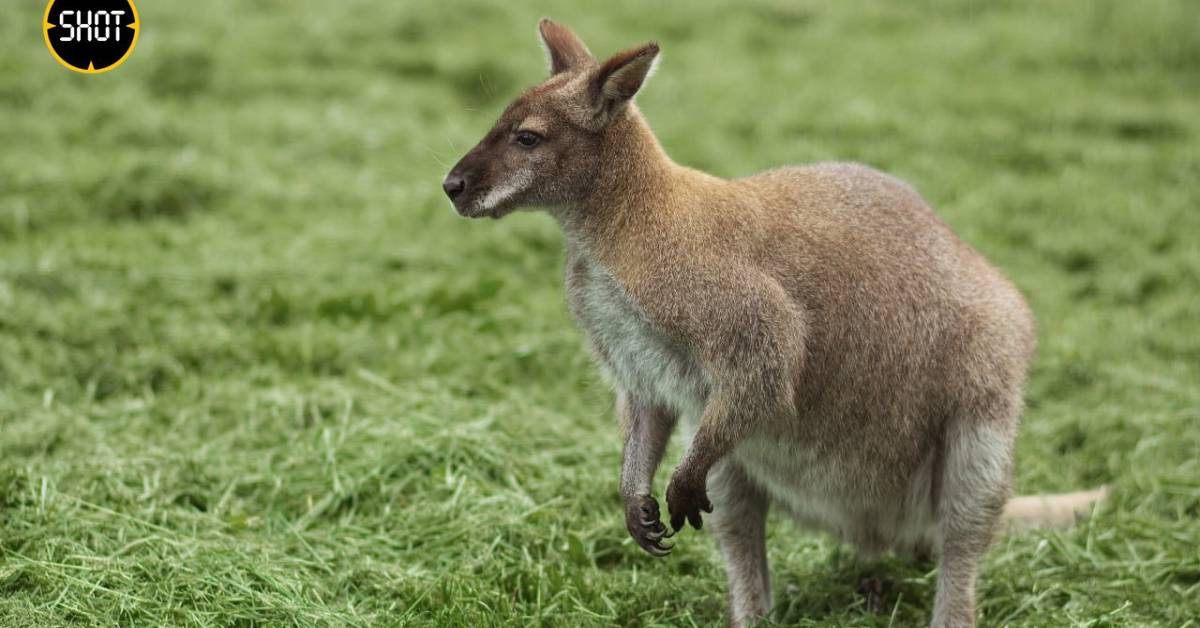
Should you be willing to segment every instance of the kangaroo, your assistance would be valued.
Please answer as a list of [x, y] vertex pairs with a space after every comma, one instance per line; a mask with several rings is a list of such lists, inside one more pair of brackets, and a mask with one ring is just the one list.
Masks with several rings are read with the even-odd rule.
[[[773, 503], [806, 527], [828, 531], [870, 557], [889, 551], [940, 555], [932, 626], [974, 626], [977, 565], [1000, 527], [1010, 493], [1014, 440], [1022, 407], [1022, 386], [1035, 345], [1034, 318], [1019, 292], [1003, 275], [951, 231], [912, 188], [893, 177], [851, 162], [782, 167], [731, 181], [673, 163], [632, 101], [659, 60], [659, 46], [652, 42], [598, 62], [570, 29], [544, 18], [538, 26], [550, 63], [550, 77], [512, 102], [489, 132], [446, 176], [442, 186], [460, 216], [501, 218], [520, 208], [544, 208], [562, 227], [566, 248], [565, 288], [572, 315], [586, 332], [596, 360], [614, 389], [625, 435], [620, 483], [628, 531], [641, 548], [659, 557], [671, 551], [665, 540], [689, 524], [699, 530], [707, 514], [726, 566], [732, 625], [745, 626], [763, 618], [773, 606], [765, 540], [767, 507]], [[1008, 508], [1015, 519], [1055, 523], [1088, 509], [1099, 491], [1063, 497], [1026, 498]], [[675, 426], [682, 425], [689, 443], [666, 488], [670, 532], [651, 493], [653, 479]]]

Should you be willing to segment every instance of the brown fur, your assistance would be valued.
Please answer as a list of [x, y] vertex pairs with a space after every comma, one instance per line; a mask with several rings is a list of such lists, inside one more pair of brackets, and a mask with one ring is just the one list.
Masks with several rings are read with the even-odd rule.
[[[659, 53], [655, 43], [629, 50], [598, 65], [570, 30], [544, 19], [539, 29], [550, 54], [553, 76], [512, 103], [489, 134], [449, 174], [467, 182], [454, 204], [463, 215], [500, 217], [521, 206], [545, 206], [561, 225], [567, 240], [567, 295], [573, 314], [588, 333], [598, 361], [618, 391], [626, 441], [621, 487], [629, 531], [645, 550], [661, 555], [670, 550], [650, 485], [670, 434], [679, 422], [690, 432], [689, 447], [671, 478], [666, 495], [673, 527], [699, 526], [710, 511], [729, 575], [732, 620], [740, 625], [763, 617], [772, 601], [764, 547], [767, 504], [778, 504], [805, 525], [827, 530], [870, 553], [940, 549], [941, 562], [934, 626], [973, 626], [975, 570], [997, 527], [1010, 490], [1012, 447], [1022, 402], [1021, 389], [1035, 343], [1032, 315], [1016, 289], [942, 222], [914, 190], [891, 177], [854, 163], [780, 168], [742, 179], [724, 180], [671, 162], [632, 101]], [[522, 131], [535, 131], [541, 140], [531, 149], [515, 143]]]
[[552, 73], [557, 74], [565, 71], [573, 67], [580, 67], [593, 61], [592, 55], [582, 41], [567, 28], [548, 19], [541, 19], [539, 23], [539, 31], [550, 59]]

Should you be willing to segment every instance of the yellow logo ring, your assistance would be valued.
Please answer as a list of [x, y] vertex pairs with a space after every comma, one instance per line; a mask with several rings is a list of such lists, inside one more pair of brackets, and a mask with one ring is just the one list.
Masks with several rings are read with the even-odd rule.
[[115, 69], [124, 63], [136, 47], [140, 31], [140, 18], [134, 0], [127, 0], [133, 14], [134, 21], [123, 26], [134, 30], [133, 39], [129, 47], [117, 61], [106, 67], [97, 70], [90, 61], [88, 68], [80, 68], [67, 62], [58, 54], [50, 40], [49, 31], [59, 26], [49, 22], [50, 12], [57, 0], [48, 0], [43, 17], [43, 35], [45, 43], [54, 58], [62, 65], [72, 71], [85, 74], [99, 74]]

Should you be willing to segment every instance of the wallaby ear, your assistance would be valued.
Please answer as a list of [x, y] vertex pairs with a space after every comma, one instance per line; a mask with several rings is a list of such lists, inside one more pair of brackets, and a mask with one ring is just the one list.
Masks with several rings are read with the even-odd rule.
[[547, 18], [542, 18], [539, 22], [539, 32], [549, 57], [552, 75], [577, 67], [581, 67], [594, 63], [594, 59], [584, 43], [568, 28]]
[[592, 89], [594, 102], [598, 115], [603, 116], [610, 114], [620, 108], [636, 94], [653, 70], [660, 50], [656, 41], [643, 46], [618, 53], [606, 61], [597, 69], [592, 82]]

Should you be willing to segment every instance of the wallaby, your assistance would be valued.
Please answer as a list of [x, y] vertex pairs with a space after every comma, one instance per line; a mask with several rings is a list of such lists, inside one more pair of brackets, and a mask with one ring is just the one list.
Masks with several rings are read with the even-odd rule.
[[[552, 66], [549, 79], [515, 99], [484, 138], [447, 174], [442, 186], [461, 216], [500, 218], [521, 207], [543, 207], [559, 222], [566, 241], [566, 290], [571, 312], [588, 335], [594, 356], [614, 388], [625, 433], [620, 489], [628, 531], [641, 547], [655, 556], [669, 553], [664, 540], [689, 523], [699, 530], [706, 512], [725, 560], [733, 625], [744, 626], [764, 617], [773, 605], [764, 536], [768, 504], [776, 504], [805, 526], [829, 531], [870, 557], [886, 551], [940, 555], [932, 626], [973, 626], [977, 565], [999, 527], [1010, 493], [1014, 439], [1022, 406], [1022, 385], [1036, 343], [1032, 314], [1014, 285], [953, 233], [916, 192], [899, 180], [859, 164], [831, 163], [780, 168], [728, 181], [676, 164], [666, 155], [632, 100], [656, 64], [660, 48], [653, 42], [598, 63], [578, 37], [561, 25], [543, 18], [538, 27]], [[672, 533], [661, 521], [651, 482], [676, 424], [684, 425], [689, 444], [666, 489]], [[1030, 521], [1061, 518], [1060, 499], [1046, 497], [1022, 502], [1013, 514]], [[1064, 498], [1069, 513], [1085, 511], [1100, 493]]]

